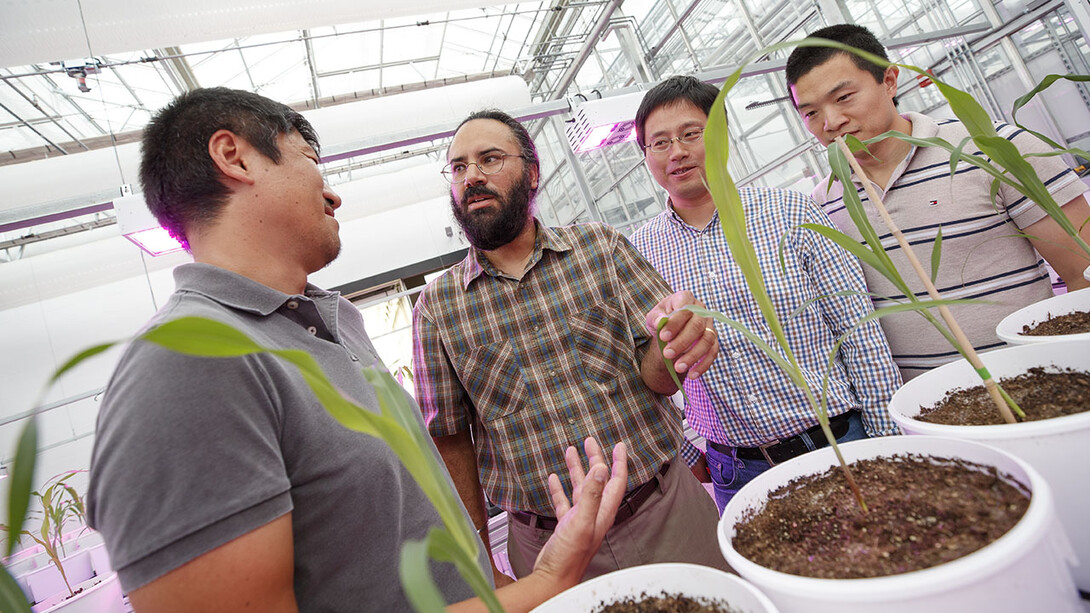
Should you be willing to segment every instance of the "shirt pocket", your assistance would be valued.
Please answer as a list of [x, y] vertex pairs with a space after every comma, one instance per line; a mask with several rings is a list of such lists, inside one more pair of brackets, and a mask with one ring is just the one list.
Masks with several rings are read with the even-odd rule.
[[573, 345], [587, 379], [611, 388], [615, 387], [622, 374], [630, 375], [635, 367], [634, 354], [634, 340], [630, 332], [627, 319], [615, 300], [607, 300], [593, 305], [589, 308], [568, 318], [568, 324], [572, 333]]
[[509, 340], [505, 339], [477, 347], [462, 355], [456, 357], [454, 361], [461, 382], [482, 421], [493, 421], [516, 412], [528, 402], [527, 388], [512, 346]]

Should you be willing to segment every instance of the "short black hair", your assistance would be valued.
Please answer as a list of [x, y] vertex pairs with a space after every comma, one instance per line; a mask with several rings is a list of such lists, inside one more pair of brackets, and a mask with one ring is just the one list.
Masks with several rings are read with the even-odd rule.
[[187, 230], [214, 221], [225, 204], [230, 191], [208, 153], [209, 138], [218, 130], [225, 129], [241, 137], [275, 163], [279, 163], [281, 154], [277, 142], [279, 135], [296, 130], [317, 153], [320, 146], [315, 131], [306, 119], [288, 106], [251, 92], [216, 87], [198, 89], [181, 94], [155, 115], [143, 131], [140, 177], [146, 205], [165, 228], [188, 250]]
[[649, 115], [657, 109], [683, 100], [690, 102], [705, 113], [709, 114], [719, 91], [716, 87], [691, 76], [676, 75], [661, 82], [646, 93], [637, 111], [635, 118], [635, 125], [637, 142], [641, 148], [646, 147], [645, 136], [645, 125]]
[[[885, 77], [886, 67], [880, 66], [857, 55], [829, 47], [796, 47], [787, 60], [785, 70], [788, 87], [796, 84], [800, 78], [838, 54], [848, 54], [857, 67], [870, 73], [878, 83], [882, 83]], [[807, 36], [811, 38], [821, 38], [844, 44], [870, 53], [888, 60], [886, 50], [871, 31], [862, 26], [851, 24], [837, 24], [820, 29]]]

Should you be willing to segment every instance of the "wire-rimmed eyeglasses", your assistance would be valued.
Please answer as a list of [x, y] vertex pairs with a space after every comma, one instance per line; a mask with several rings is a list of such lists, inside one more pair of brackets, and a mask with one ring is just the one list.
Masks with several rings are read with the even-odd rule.
[[470, 162], [458, 161], [452, 162], [443, 168], [441, 172], [448, 181], [452, 183], [460, 182], [465, 180], [470, 165], [476, 166], [480, 172], [486, 175], [493, 175], [499, 173], [503, 168], [505, 159], [509, 157], [524, 158], [524, 156], [515, 154], [497, 153], [488, 153], [483, 156], [476, 162]]
[[704, 128], [690, 128], [680, 135], [672, 138], [662, 137], [657, 137], [644, 147], [654, 153], [663, 153], [670, 149], [672, 144], [675, 140], [683, 144], [690, 144], [698, 142], [702, 139], [704, 132]]

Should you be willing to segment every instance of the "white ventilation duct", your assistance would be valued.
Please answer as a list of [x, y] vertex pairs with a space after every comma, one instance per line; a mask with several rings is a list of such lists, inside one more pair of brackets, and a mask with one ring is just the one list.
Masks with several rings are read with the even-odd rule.
[[120, 2], [116, 0], [38, 0], [4, 2], [0, 22], [0, 67], [11, 67], [147, 49], [229, 39], [271, 33], [416, 15], [443, 14], [449, 11], [498, 5], [503, 2], [483, 0], [405, 0], [398, 2], [361, 2], [357, 0], [234, 0], [226, 3], [221, 0], [145, 0], [138, 2]]
[[[319, 277], [326, 286], [340, 285], [442, 255], [465, 246], [458, 243], [457, 228], [448, 238], [444, 229], [454, 224], [447, 203], [449, 184], [439, 175], [440, 163], [417, 158], [419, 162], [414, 166], [338, 185], [334, 188], [342, 198], [342, 206], [337, 213], [344, 245], [342, 257]], [[185, 253], [141, 258], [140, 249], [120, 236], [116, 226], [112, 226], [28, 245], [22, 258], [0, 265], [0, 311], [100, 286], [165, 268], [190, 260]]]
[[[376, 98], [303, 112], [316, 129], [322, 141], [323, 152], [340, 152], [395, 141], [416, 129], [445, 124], [455, 124], [471, 112], [484, 107], [519, 108], [531, 104], [528, 86], [519, 76], [507, 76]], [[84, 152], [42, 160], [0, 167], [0, 181], [4, 196], [0, 201], [0, 213], [20, 211], [19, 219], [32, 219], [50, 209], [70, 210], [99, 202], [107, 202], [120, 195], [120, 185], [138, 182], [140, 143], [131, 143], [114, 148]]]

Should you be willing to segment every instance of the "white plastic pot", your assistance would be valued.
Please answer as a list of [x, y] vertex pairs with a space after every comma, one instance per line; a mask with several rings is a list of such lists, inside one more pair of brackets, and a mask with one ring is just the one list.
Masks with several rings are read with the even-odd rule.
[[96, 578], [79, 585], [85, 589], [74, 597], [65, 599], [63, 595], [48, 602], [40, 603], [33, 608], [34, 613], [125, 613], [126, 609], [124, 605], [122, 589], [116, 572], [100, 580]]
[[[1076, 584], [1084, 591], [1090, 591], [1090, 526], [1086, 523], [1090, 513], [1090, 412], [1034, 422], [985, 426], [957, 426], [927, 423], [915, 419], [921, 408], [934, 405], [951, 390], [979, 385], [981, 380], [966, 360], [959, 360], [932, 370], [911, 380], [899, 389], [892, 398], [889, 411], [894, 420], [905, 434], [939, 435], [981, 442], [1007, 451], [1025, 460], [1044, 476], [1053, 489], [1058, 514], [1074, 547], [1081, 564], [1074, 570]], [[1090, 371], [1090, 339], [1053, 343], [1025, 345], [996, 350], [981, 356], [992, 377], [1000, 378], [1021, 374], [1035, 366], [1058, 366]]]
[[64, 578], [56, 567], [51, 561], [48, 565], [25, 574], [23, 578], [30, 591], [30, 595], [34, 602], [42, 602], [57, 594], [67, 595], [68, 591], [65, 580], [75, 589], [76, 585], [92, 578], [94, 574], [89, 553], [84, 549], [66, 557], [61, 560], [65, 573]]
[[936, 457], [957, 458], [997, 468], [1027, 486], [1033, 495], [1025, 516], [1009, 532], [984, 548], [956, 560], [924, 570], [884, 577], [859, 579], [822, 579], [792, 575], [765, 568], [741, 556], [731, 545], [736, 523], [747, 510], [763, 508], [769, 492], [798, 477], [820, 473], [837, 464], [831, 448], [819, 449], [774, 467], [743, 487], [726, 507], [717, 531], [724, 557], [739, 574], [762, 590], [783, 613], [919, 613], [985, 611], [996, 613], [1038, 611], [1081, 613], [1078, 595], [1068, 570], [1074, 556], [1056, 517], [1050, 487], [1032, 467], [1006, 452], [976, 443], [947, 438], [898, 436], [855, 441], [839, 446], [847, 461], [912, 453]]
[[687, 596], [723, 600], [729, 603], [733, 610], [746, 613], [777, 613], [776, 609], [772, 602], [752, 585], [734, 575], [706, 566], [678, 563], [663, 563], [632, 567], [600, 576], [580, 584], [552, 598], [533, 610], [531, 613], [564, 613], [592, 611], [603, 605], [628, 597], [639, 598], [645, 593], [650, 596], [664, 591], [669, 594], [681, 593]]
[[1058, 340], [1090, 340], [1090, 333], [1085, 333], [1066, 335], [1040, 336], [1022, 335], [1022, 328], [1027, 325], [1032, 326], [1045, 321], [1052, 316], [1058, 316], [1080, 311], [1090, 311], [1090, 287], [1049, 298], [1024, 307], [1004, 318], [996, 327], [996, 334], [1003, 341], [1016, 345], [1041, 343]]

